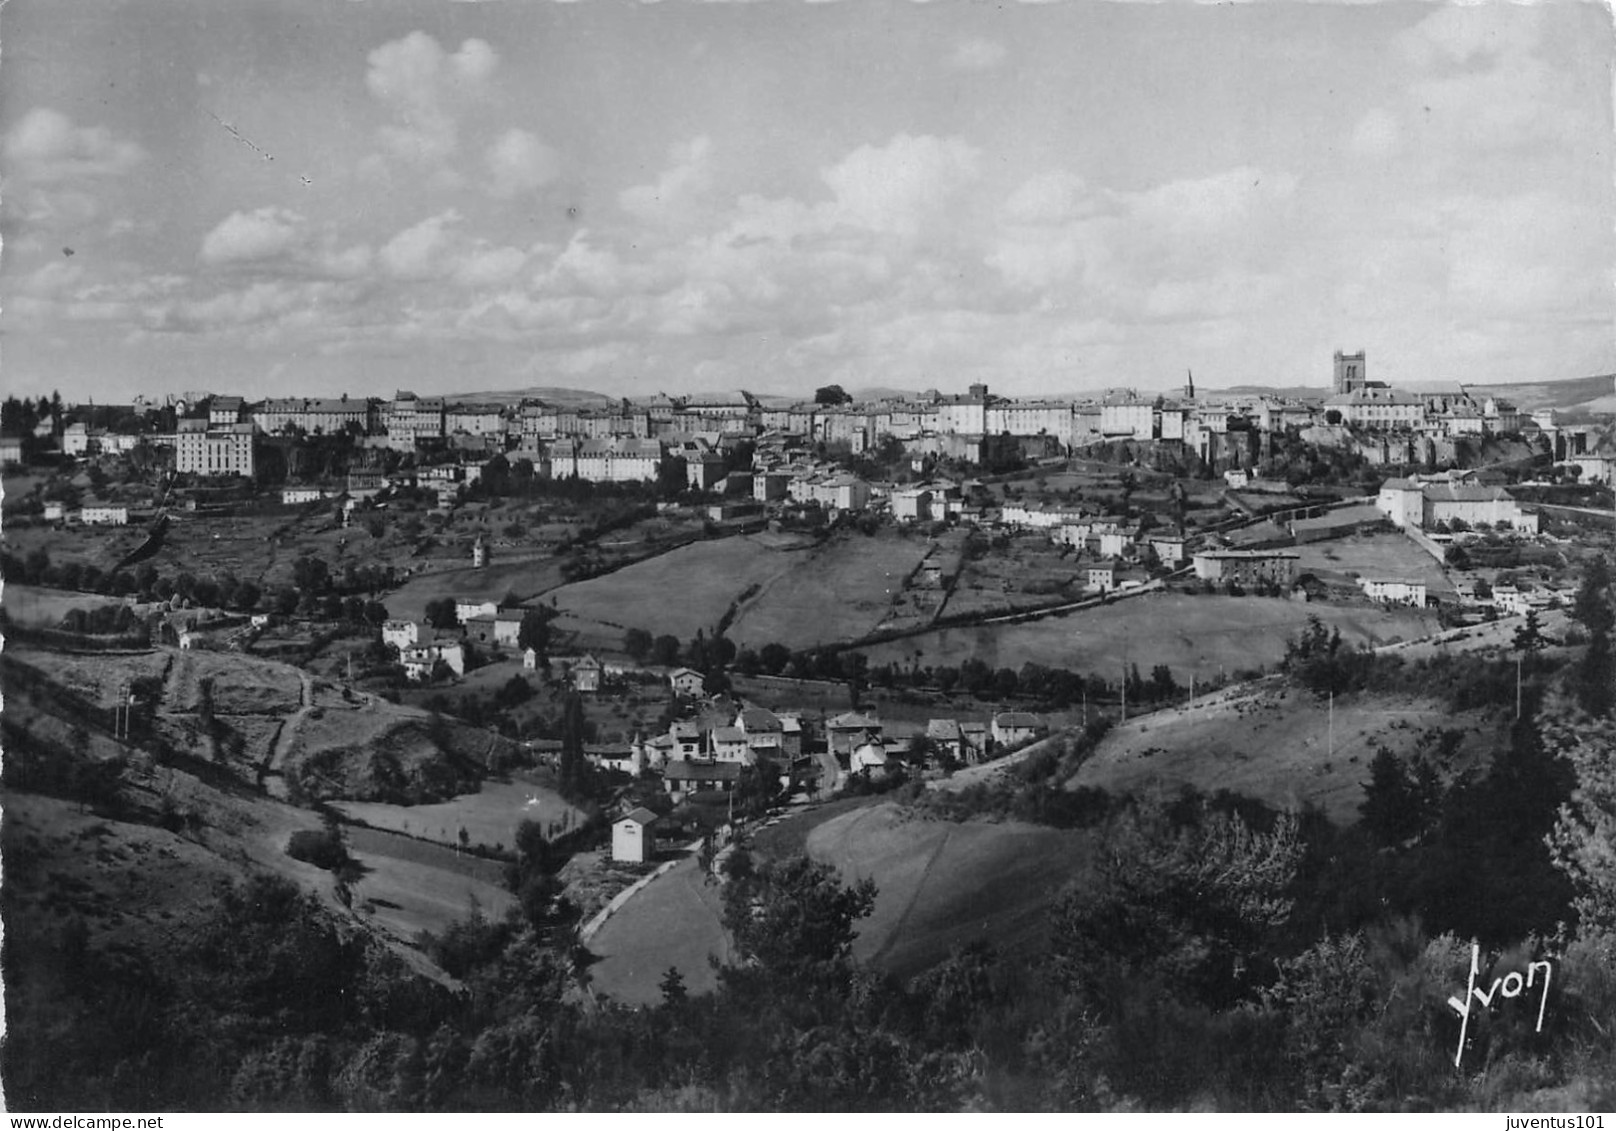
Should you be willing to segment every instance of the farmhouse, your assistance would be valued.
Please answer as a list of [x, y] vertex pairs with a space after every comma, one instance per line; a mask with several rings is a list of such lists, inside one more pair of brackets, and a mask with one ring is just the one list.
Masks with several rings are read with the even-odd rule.
[[503, 610], [496, 613], [493, 619], [492, 639], [498, 645], [515, 647], [518, 643], [523, 613], [519, 611]]
[[891, 512], [895, 520], [904, 522], [927, 521], [932, 518], [932, 493], [928, 490], [921, 487], [894, 491], [890, 498]]
[[1422, 609], [1427, 603], [1426, 583], [1418, 581], [1364, 578], [1359, 582], [1369, 599], [1380, 603], [1408, 605]]
[[311, 487], [301, 487], [297, 488], [284, 488], [281, 492], [283, 505], [298, 505], [316, 502], [325, 497], [326, 492], [319, 488]]
[[429, 679], [436, 664], [440, 659], [457, 677], [465, 674], [464, 649], [459, 642], [412, 646], [403, 650], [401, 655], [406, 677], [412, 680]]
[[688, 668], [678, 668], [669, 673], [669, 681], [672, 691], [676, 694], [691, 697], [697, 697], [703, 694], [704, 678], [701, 673]]
[[657, 815], [643, 807], [637, 807], [613, 824], [612, 845], [612, 860], [639, 863], [651, 862], [655, 855], [655, 842], [654, 827], [657, 821]]
[[1024, 712], [1001, 712], [994, 715], [991, 722], [991, 734], [995, 744], [1002, 747], [1015, 746], [1035, 738], [1043, 730], [1042, 721], [1035, 715]]
[[1168, 535], [1152, 535], [1147, 537], [1146, 541], [1158, 562], [1164, 565], [1177, 566], [1185, 560], [1185, 538]]
[[1136, 533], [1135, 528], [1119, 527], [1114, 529], [1098, 531], [1098, 543], [1099, 553], [1108, 558], [1125, 556], [1132, 550]]
[[417, 643], [419, 636], [418, 626], [414, 621], [390, 619], [384, 622], [381, 632], [382, 642], [401, 651]]
[[782, 714], [778, 716], [781, 726], [781, 749], [786, 758], [795, 759], [801, 756], [803, 752], [804, 729], [800, 718], [793, 714]]
[[570, 674], [574, 688], [580, 692], [595, 692], [599, 690], [603, 668], [599, 660], [590, 655], [585, 655], [572, 663]]
[[714, 727], [710, 733], [711, 754], [714, 759], [721, 762], [743, 764], [751, 764], [755, 762], [755, 757], [744, 731], [738, 727]]
[[483, 601], [467, 598], [457, 598], [455, 605], [455, 613], [457, 621], [463, 625], [474, 618], [493, 618], [498, 612], [497, 602], [489, 601]]
[[1547, 607], [1548, 599], [1540, 593], [1522, 591], [1513, 585], [1500, 585], [1494, 587], [1492, 600], [1494, 607], [1507, 615], [1524, 615], [1533, 609]]
[[966, 758], [960, 725], [955, 719], [930, 719], [927, 724], [926, 737], [937, 756], [951, 758], [957, 761], [962, 761]]
[[750, 707], [742, 710], [737, 717], [736, 724], [754, 756], [777, 757], [783, 753], [784, 739], [784, 728], [782, 720], [772, 712], [762, 708]]
[[645, 767], [645, 760], [640, 743], [617, 743], [585, 744], [583, 751], [586, 760], [599, 769], [619, 771], [636, 777]]
[[966, 761], [974, 763], [981, 761], [987, 752], [989, 737], [989, 727], [985, 723], [968, 721], [960, 723], [961, 744], [965, 754]]
[[876, 716], [855, 712], [846, 712], [829, 720], [826, 727], [831, 753], [841, 756], [850, 756], [857, 747], [866, 743], [880, 741], [884, 727]]
[[699, 759], [703, 756], [703, 733], [698, 723], [682, 720], [676, 720], [671, 724], [668, 737], [671, 741], [670, 756], [680, 760]]
[[876, 741], [859, 745], [851, 754], [849, 760], [849, 772], [877, 778], [882, 777], [887, 773], [888, 759], [884, 746]]
[[1117, 586], [1117, 575], [1119, 564], [1114, 558], [1108, 558], [1100, 562], [1090, 565], [1087, 570], [1087, 582], [1088, 588], [1103, 594], [1114, 590]]
[[24, 460], [23, 445], [22, 439], [17, 437], [0, 437], [0, 466], [9, 466], [22, 464]]
[[1212, 581], [1231, 582], [1242, 585], [1254, 585], [1262, 580], [1288, 586], [1295, 581], [1299, 554], [1293, 551], [1277, 550], [1222, 550], [1197, 552], [1193, 560], [1197, 578]]
[[[82, 456], [87, 454], [89, 449], [89, 428], [82, 420], [68, 425], [63, 431], [61, 442], [61, 447], [64, 454], [70, 456]], [[205, 428], [205, 422], [199, 422]]]
[[707, 761], [680, 760], [669, 763], [663, 771], [664, 789], [677, 801], [691, 794], [712, 791], [731, 792], [743, 768], [739, 763]]

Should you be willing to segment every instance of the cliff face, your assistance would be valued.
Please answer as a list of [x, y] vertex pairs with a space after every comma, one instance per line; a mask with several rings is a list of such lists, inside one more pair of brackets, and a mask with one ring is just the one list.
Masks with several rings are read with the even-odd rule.
[[1452, 437], [1358, 433], [1344, 426], [1318, 425], [1302, 431], [1301, 440], [1320, 447], [1343, 448], [1361, 456], [1373, 466], [1412, 465], [1433, 468], [1473, 468], [1527, 460], [1546, 451], [1544, 447], [1524, 440], [1474, 436]]

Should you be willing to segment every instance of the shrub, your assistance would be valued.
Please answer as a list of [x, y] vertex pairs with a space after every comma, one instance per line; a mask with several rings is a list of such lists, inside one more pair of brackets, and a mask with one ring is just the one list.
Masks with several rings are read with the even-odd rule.
[[300, 830], [292, 834], [287, 845], [286, 853], [295, 859], [335, 872], [350, 861], [339, 830], [329, 827], [318, 830]]

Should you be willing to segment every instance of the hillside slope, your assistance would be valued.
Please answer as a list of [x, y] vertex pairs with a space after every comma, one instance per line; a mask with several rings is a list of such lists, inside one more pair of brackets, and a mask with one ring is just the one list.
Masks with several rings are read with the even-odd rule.
[[1170, 794], [1185, 784], [1208, 794], [1224, 789], [1282, 807], [1316, 804], [1335, 822], [1356, 821], [1374, 751], [1383, 745], [1402, 757], [1435, 744], [1439, 732], [1456, 731], [1463, 735], [1444, 769], [1449, 774], [1489, 759], [1501, 738], [1496, 721], [1476, 713], [1452, 714], [1438, 700], [1365, 694], [1337, 697], [1334, 704], [1270, 678], [1200, 698], [1195, 704], [1158, 711], [1115, 727], [1067, 784], [1067, 788], [1096, 787], [1115, 793], [1161, 790]]
[[1047, 947], [1048, 905], [1064, 885], [1087, 874], [1092, 848], [1091, 834], [1011, 822], [951, 822], [920, 819], [893, 802], [851, 810], [820, 824], [807, 836], [808, 855], [837, 867], [847, 882], [871, 878], [878, 888], [874, 912], [859, 924], [854, 957], [905, 978], [946, 959], [951, 949], [983, 940], [1008, 956], [1031, 956]]

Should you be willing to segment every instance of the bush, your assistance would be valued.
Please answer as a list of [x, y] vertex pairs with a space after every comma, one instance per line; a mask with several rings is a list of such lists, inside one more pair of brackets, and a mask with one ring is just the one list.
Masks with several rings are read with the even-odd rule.
[[337, 871], [349, 862], [349, 857], [343, 842], [340, 830], [328, 827], [320, 830], [301, 830], [293, 833], [289, 839], [286, 851], [293, 858], [333, 872]]

